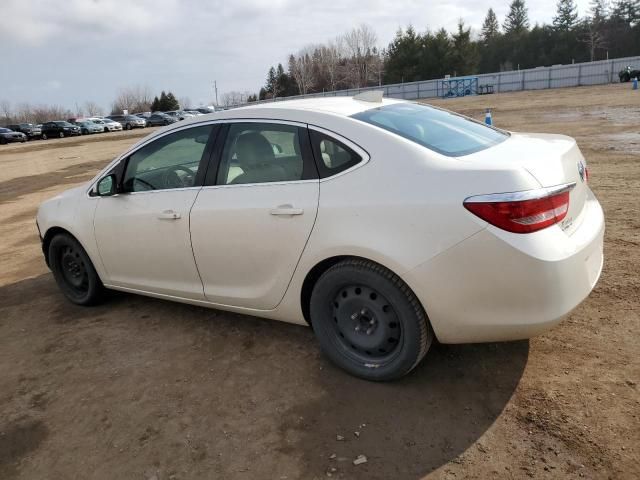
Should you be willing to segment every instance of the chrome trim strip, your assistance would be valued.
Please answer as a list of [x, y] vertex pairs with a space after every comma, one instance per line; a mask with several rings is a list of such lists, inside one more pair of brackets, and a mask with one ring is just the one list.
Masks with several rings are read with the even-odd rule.
[[217, 185], [213, 185], [203, 186], [202, 189], [205, 190], [225, 188], [252, 187], [264, 187], [278, 185], [304, 184], [309, 183], [316, 183], [316, 184], [320, 181], [316, 178], [317, 179], [312, 179], [289, 181], [260, 182], [256, 183], [236, 184]]
[[570, 183], [562, 184], [555, 186], [537, 189], [513, 192], [499, 193], [471, 196], [466, 198], [463, 203], [484, 203], [507, 202], [513, 202], [540, 199], [545, 197], [570, 191], [576, 186], [576, 182], [572, 182]]

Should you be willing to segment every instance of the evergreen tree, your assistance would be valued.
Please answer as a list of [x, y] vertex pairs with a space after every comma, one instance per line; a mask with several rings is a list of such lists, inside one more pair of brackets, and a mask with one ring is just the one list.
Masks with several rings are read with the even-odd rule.
[[155, 96], [150, 108], [152, 112], [154, 112], [159, 111], [160, 105], [159, 99], [158, 96]]
[[615, 2], [613, 9], [612, 16], [613, 17], [621, 20], [630, 26], [640, 24], [640, 0], [619, 0]]
[[578, 17], [577, 8], [574, 0], [559, 0], [557, 4], [557, 13], [553, 20], [553, 23], [556, 29], [565, 32], [572, 30], [576, 25]]
[[471, 32], [470, 28], [465, 29], [463, 21], [459, 19], [457, 32], [453, 35], [452, 40], [451, 65], [454, 71], [453, 73], [458, 76], [462, 76], [476, 73], [478, 64], [478, 54], [476, 44], [471, 41]]
[[180, 109], [180, 107], [179, 103], [172, 92], [169, 92], [166, 97], [166, 103], [164, 112], [165, 111], [171, 111]]
[[528, 30], [529, 26], [528, 12], [524, 0], [513, 0], [510, 6], [510, 10], [505, 19], [503, 27], [506, 34], [511, 34], [513, 33], [518, 34]]
[[162, 112], [167, 111], [170, 109], [166, 108], [167, 102], [167, 96], [164, 90], [163, 89], [159, 98], [157, 110]]
[[387, 59], [385, 69], [385, 81], [390, 83], [407, 82], [416, 81], [422, 79], [427, 72], [421, 71], [420, 65], [421, 57], [425, 55], [423, 43], [421, 38], [410, 25], [405, 32], [398, 30], [394, 39], [389, 45], [387, 51]]
[[490, 7], [483, 23], [481, 36], [485, 44], [496, 37], [499, 33], [499, 24], [495, 12]]
[[608, 6], [606, 0], [592, 0], [590, 9], [591, 17], [593, 23], [598, 24], [603, 22], [607, 19], [608, 15]]

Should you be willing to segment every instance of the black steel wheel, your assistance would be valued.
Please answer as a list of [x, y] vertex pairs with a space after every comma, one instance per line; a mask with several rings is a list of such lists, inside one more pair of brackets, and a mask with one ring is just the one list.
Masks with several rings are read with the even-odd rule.
[[333, 317], [336, 339], [341, 345], [345, 352], [356, 360], [366, 362], [373, 360], [388, 360], [398, 353], [402, 338], [402, 329], [396, 313], [388, 300], [379, 292], [375, 289], [364, 285], [348, 285], [338, 291], [333, 300]]
[[91, 261], [86, 252], [76, 239], [67, 234], [58, 234], [50, 241], [48, 253], [49, 264], [57, 284], [64, 294], [71, 302], [81, 305], [91, 305], [97, 303], [102, 299], [104, 288]]
[[409, 373], [424, 357], [433, 339], [433, 334], [424, 310], [411, 290], [397, 275], [378, 264], [364, 259], [352, 259], [340, 262], [328, 269], [318, 280], [313, 289], [310, 302], [311, 323], [323, 351], [333, 362], [353, 375], [370, 380], [383, 381], [397, 379]]

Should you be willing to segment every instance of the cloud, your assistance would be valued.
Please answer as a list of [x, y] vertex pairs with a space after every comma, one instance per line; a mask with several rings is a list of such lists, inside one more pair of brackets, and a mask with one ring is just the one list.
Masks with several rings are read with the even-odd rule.
[[[468, 0], [464, 2], [412, 0], [350, 0], [315, 2], [304, 0], [68, 0], [51, 3], [51, 0], [2, 0], [0, 20], [0, 43], [5, 46], [0, 74], [1, 96], [10, 94], [12, 102], [57, 103], [68, 105], [93, 100], [107, 107], [121, 86], [148, 85], [152, 91], [171, 90], [178, 96], [188, 96], [195, 102], [210, 102], [213, 95], [213, 81], [217, 79], [219, 91], [246, 90], [257, 91], [262, 85], [269, 66], [282, 62], [286, 65], [287, 55], [307, 45], [325, 42], [362, 23], [370, 25], [377, 33], [380, 46], [387, 46], [398, 28], [412, 24], [418, 31], [443, 27], [453, 31], [460, 17], [478, 32], [490, 3], [478, 0]], [[531, 22], [550, 22], [555, 11], [556, 0], [527, 0]], [[501, 0], [492, 4], [502, 24], [510, 0]], [[580, 14], [586, 13], [590, 0], [579, 0]]]

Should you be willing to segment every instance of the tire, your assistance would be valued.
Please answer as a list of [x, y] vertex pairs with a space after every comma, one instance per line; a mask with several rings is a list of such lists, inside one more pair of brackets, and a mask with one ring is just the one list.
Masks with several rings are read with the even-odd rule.
[[70, 235], [62, 233], [55, 236], [51, 241], [48, 248], [48, 254], [49, 264], [57, 284], [67, 299], [73, 303], [84, 306], [95, 305], [103, 299], [105, 289], [93, 265], [86, 252], [77, 240]]
[[59, 138], [64, 138], [65, 136], [64, 132], [60, 131], [62, 132], [59, 132]]
[[42, 133], [41, 135], [41, 139], [43, 140], [47, 140], [48, 138], [47, 134], [46, 133]]
[[132, 128], [131, 124], [127, 123], [126, 126], [126, 130], [131, 130]]
[[311, 323], [323, 353], [335, 364], [353, 375], [364, 379], [376, 381], [387, 381], [400, 378], [415, 368], [424, 357], [433, 340], [433, 333], [426, 314], [413, 292], [399, 277], [387, 269], [371, 261], [360, 259], [352, 259], [340, 262], [330, 268], [319, 278], [312, 291], [310, 303]]

